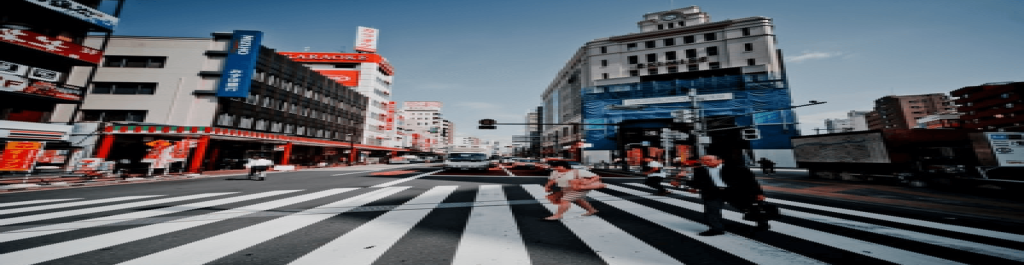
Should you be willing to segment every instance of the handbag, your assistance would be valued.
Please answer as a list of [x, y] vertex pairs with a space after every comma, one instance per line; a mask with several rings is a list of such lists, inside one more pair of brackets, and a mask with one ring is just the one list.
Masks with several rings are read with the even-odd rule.
[[564, 194], [562, 191], [555, 191], [557, 192], [553, 192], [545, 196], [552, 204], [558, 204]]
[[761, 201], [759, 201], [754, 203], [750, 209], [744, 214], [743, 219], [749, 221], [763, 221], [776, 220], [781, 219], [782, 216], [778, 207], [774, 205]]
[[607, 185], [601, 182], [599, 178], [583, 179], [579, 178], [578, 170], [574, 170], [575, 178], [568, 181], [573, 190], [577, 190], [581, 191], [586, 190], [602, 189], [607, 187]]

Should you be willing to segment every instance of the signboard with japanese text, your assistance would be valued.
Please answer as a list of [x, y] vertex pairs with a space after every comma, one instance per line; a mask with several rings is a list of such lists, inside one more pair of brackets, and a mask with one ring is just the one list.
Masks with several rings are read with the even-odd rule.
[[39, 68], [33, 68], [27, 72], [26, 77], [37, 80], [52, 82], [58, 82], [62, 74], [63, 73], [55, 71]]
[[104, 160], [103, 158], [82, 158], [77, 162], [76, 166], [76, 170], [88, 171], [93, 170], [99, 170]]
[[998, 160], [999, 166], [1008, 167], [1024, 167], [1024, 133], [1016, 132], [988, 132], [990, 133], [985, 133], [997, 160]]
[[103, 55], [102, 51], [83, 46], [56, 38], [25, 30], [4, 28], [0, 28], [0, 41], [59, 55], [84, 61], [95, 64], [99, 64]]
[[186, 161], [188, 157], [189, 151], [190, 141], [186, 140], [175, 142], [173, 148], [171, 152], [170, 160], [178, 162], [179, 161]]
[[59, 86], [54, 83], [42, 81], [34, 81], [23, 77], [0, 73], [0, 91], [17, 92], [35, 95], [76, 101], [81, 100], [82, 90], [71, 86]]
[[403, 109], [408, 110], [439, 110], [443, 107], [443, 103], [438, 101], [407, 101], [403, 103]]
[[379, 30], [372, 28], [365, 27], [359, 26], [357, 29], [357, 37], [354, 49], [358, 51], [370, 52], [371, 53], [376, 53], [377, 49], [377, 41], [379, 34]]
[[0, 74], [6, 74], [20, 76], [24, 76], [27, 72], [30, 67], [25, 65], [18, 64], [4, 61], [0, 61]]
[[36, 163], [45, 164], [62, 164], [66, 161], [68, 150], [45, 150], [41, 152], [41, 153]]
[[279, 52], [279, 54], [286, 56], [291, 60], [298, 62], [323, 63], [374, 63], [378, 64], [379, 69], [389, 75], [394, 75], [394, 69], [387, 60], [378, 54], [360, 53], [340, 53], [318, 52]]
[[7, 143], [2, 155], [0, 158], [0, 171], [27, 171], [31, 170], [33, 165], [36, 161], [37, 155], [43, 146], [43, 142], [16, 142], [12, 141]]
[[359, 87], [359, 76], [360, 72], [357, 70], [337, 70], [331, 69], [329, 70], [315, 69], [313, 70], [328, 78], [336, 82], [348, 87]]
[[93, 24], [109, 30], [113, 30], [118, 25], [119, 19], [113, 16], [76, 2], [68, 0], [25, 0], [26, 2], [38, 5], [55, 11]]
[[258, 54], [260, 50], [263, 33], [259, 31], [255, 31], [235, 30], [228, 50], [228, 54], [222, 72], [222, 76], [217, 91], [217, 97], [247, 98], [249, 93], [250, 85], [254, 68], [259, 57]]
[[394, 129], [395, 116], [396, 110], [396, 102], [392, 101], [389, 101], [387, 109], [388, 113], [386, 119], [387, 124], [385, 129], [389, 131]]

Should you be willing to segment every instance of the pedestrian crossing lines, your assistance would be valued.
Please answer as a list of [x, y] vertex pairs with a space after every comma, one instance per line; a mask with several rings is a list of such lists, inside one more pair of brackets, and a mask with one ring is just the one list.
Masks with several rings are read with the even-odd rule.
[[[1024, 261], [1024, 246], [1021, 235], [923, 220], [775, 199], [768, 200], [784, 207], [785, 221], [772, 223], [772, 232], [754, 236], [730, 229], [731, 233], [713, 238], [695, 235], [706, 229], [699, 219], [704, 207], [691, 195], [666, 197], [649, 195], [652, 190], [640, 184], [613, 185], [588, 195], [601, 214], [585, 217], [576, 205], [558, 222], [538, 221], [556, 211], [556, 206], [546, 202], [542, 185], [487, 185], [471, 186], [342, 188], [318, 191], [286, 190], [246, 194], [234, 192], [209, 193], [180, 196], [135, 196], [95, 200], [67, 199], [3, 203], [0, 221], [0, 262], [4, 264], [71, 263], [81, 259], [104, 264], [201, 264], [214, 263], [371, 264], [385, 260], [406, 260], [413, 264], [424, 255], [440, 255], [429, 260], [452, 264], [529, 264], [570, 263], [581, 260], [598, 260], [608, 264], [718, 264], [723, 263], [802, 264], [851, 263], [949, 264], [1008, 263]], [[104, 249], [131, 250], [134, 242], [195, 231], [210, 231], [193, 240], [138, 254], [125, 254], [106, 260], [98, 258]], [[330, 235], [315, 246], [294, 248], [298, 252], [286, 257], [262, 256], [263, 261], [239, 258], [256, 247], [288, 250], [295, 239], [302, 239], [299, 231]], [[441, 232], [452, 233], [457, 240], [452, 246], [416, 245], [428, 254], [407, 254], [393, 249], [407, 249], [404, 242], [423, 242], [423, 236]], [[737, 212], [725, 211], [723, 217], [742, 228], [751, 225]], [[432, 224], [459, 220], [462, 230], [440, 230]], [[328, 225], [339, 220], [358, 223], [343, 231], [319, 230], [337, 227]], [[559, 246], [582, 244], [584, 251], [559, 252]], [[245, 224], [225, 230], [208, 230], [216, 223]], [[438, 213], [437, 209], [468, 207], [464, 214]], [[365, 219], [351, 220], [352, 214], [379, 211]], [[107, 216], [91, 216], [88, 211], [117, 213]], [[473, 192], [467, 201], [456, 192]], [[168, 205], [153, 209], [145, 208], [154, 205]], [[892, 221], [908, 225], [891, 226]], [[234, 222], [247, 218], [255, 221]], [[395, 202], [383, 206], [378, 202]]]

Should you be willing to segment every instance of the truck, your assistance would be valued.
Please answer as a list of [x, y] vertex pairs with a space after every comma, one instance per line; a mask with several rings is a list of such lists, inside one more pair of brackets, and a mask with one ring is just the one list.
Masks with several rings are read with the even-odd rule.
[[452, 170], [456, 169], [461, 170], [489, 170], [491, 164], [489, 160], [490, 156], [490, 151], [487, 147], [472, 145], [462, 145], [449, 147], [444, 159], [443, 168], [446, 170]]
[[980, 181], [1024, 183], [1024, 132], [974, 132], [966, 130], [928, 129], [882, 129], [818, 135], [800, 136], [791, 138], [795, 160], [798, 167], [807, 169], [810, 177], [859, 181], [871, 181], [883, 179], [893, 179], [917, 188], [933, 184], [952, 185], [963, 183], [976, 183]]

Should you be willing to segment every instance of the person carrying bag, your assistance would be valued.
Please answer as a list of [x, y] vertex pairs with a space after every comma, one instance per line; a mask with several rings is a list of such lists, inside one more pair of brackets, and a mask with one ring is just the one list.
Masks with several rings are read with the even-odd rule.
[[[561, 219], [563, 215], [571, 206], [574, 203], [587, 210], [583, 216], [595, 215], [598, 211], [589, 204], [584, 197], [590, 190], [606, 187], [601, 181], [599, 176], [587, 170], [573, 170], [567, 161], [554, 161], [550, 163], [552, 170], [549, 180], [545, 186], [545, 191], [551, 193], [545, 197], [559, 207], [554, 215], [543, 219], [547, 221], [555, 221]], [[561, 188], [561, 191], [552, 192], [552, 185]]]

